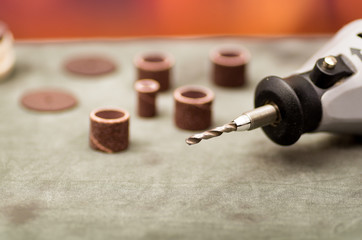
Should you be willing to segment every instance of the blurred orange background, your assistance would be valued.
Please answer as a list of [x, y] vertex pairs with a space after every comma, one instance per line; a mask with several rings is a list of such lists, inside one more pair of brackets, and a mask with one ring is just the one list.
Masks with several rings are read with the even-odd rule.
[[355, 19], [362, 18], [362, 1], [355, 0], [221, 0], [87, 0], [0, 0], [0, 19], [8, 24], [17, 39], [61, 38], [126, 37], [150, 36], [189, 35], [281, 35], [323, 33], [331, 33], [336, 31], [345, 24]]

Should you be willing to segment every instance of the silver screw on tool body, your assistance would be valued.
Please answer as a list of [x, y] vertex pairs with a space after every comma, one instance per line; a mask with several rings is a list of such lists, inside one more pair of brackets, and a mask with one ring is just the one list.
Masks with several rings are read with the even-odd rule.
[[337, 59], [333, 56], [329, 56], [325, 57], [322, 64], [323, 68], [328, 69], [332, 69], [336, 66], [337, 62]]

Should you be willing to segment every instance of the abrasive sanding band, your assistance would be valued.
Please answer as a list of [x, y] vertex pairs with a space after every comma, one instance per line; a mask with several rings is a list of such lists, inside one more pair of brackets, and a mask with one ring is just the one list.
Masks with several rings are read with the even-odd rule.
[[138, 105], [137, 111], [139, 116], [142, 117], [153, 117], [157, 114], [156, 101], [157, 92], [159, 91], [160, 87], [159, 83], [157, 81], [150, 79], [142, 79], [135, 82], [135, 90], [137, 91]]
[[90, 132], [89, 136], [90, 140], [90, 145], [93, 149], [109, 153], [119, 152], [128, 148], [129, 142], [129, 122], [130, 116], [128, 112], [124, 110], [117, 108], [101, 108], [93, 110], [90, 114]]
[[218, 48], [220, 49], [215, 49], [210, 52], [210, 59], [212, 63], [212, 76], [213, 82], [217, 85], [225, 87], [239, 87], [243, 86], [246, 82], [246, 67], [250, 59], [250, 53], [246, 49], [240, 48]]
[[176, 126], [182, 129], [189, 130], [203, 130], [209, 128], [211, 124], [212, 120], [212, 103], [214, 99], [214, 93], [209, 89], [204, 87], [198, 86], [185, 86], [178, 88], [174, 91], [175, 109], [174, 118]]
[[171, 84], [171, 70], [174, 64], [173, 57], [167, 54], [163, 53], [147, 53], [149, 54], [144, 54], [136, 56], [134, 60], [134, 63], [137, 69], [137, 80], [142, 79], [153, 79], [160, 83], [160, 91], [165, 91], [169, 89]]

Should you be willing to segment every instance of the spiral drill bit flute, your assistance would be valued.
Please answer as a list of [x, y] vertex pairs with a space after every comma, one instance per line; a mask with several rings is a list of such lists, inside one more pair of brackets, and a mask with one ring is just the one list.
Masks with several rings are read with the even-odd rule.
[[202, 133], [196, 134], [186, 139], [186, 143], [190, 145], [197, 144], [203, 139], [205, 140], [219, 136], [223, 133], [227, 133], [235, 131], [246, 131], [250, 130], [267, 125], [272, 124], [277, 122], [279, 118], [279, 113], [278, 108], [274, 105], [268, 104], [250, 111], [244, 113], [240, 116], [231, 122], [222, 126], [206, 131]]
[[328, 132], [358, 135], [362, 135], [362, 56], [362, 20], [356, 20], [343, 28], [295, 74], [285, 78], [270, 76], [263, 79], [256, 88], [254, 101], [255, 109], [245, 113], [228, 124], [191, 136], [185, 142], [190, 145], [198, 143], [203, 139], [208, 139], [219, 136], [223, 133], [251, 130], [260, 127], [271, 140], [280, 145], [290, 145], [295, 143], [303, 133], [318, 132]]

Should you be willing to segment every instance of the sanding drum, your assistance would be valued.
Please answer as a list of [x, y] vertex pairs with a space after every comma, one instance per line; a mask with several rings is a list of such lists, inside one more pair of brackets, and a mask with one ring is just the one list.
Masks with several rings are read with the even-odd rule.
[[244, 48], [238, 47], [221, 47], [216, 49], [215, 49], [210, 52], [210, 59], [212, 63], [212, 78], [215, 85], [226, 87], [240, 87], [246, 84], [246, 67], [250, 60], [250, 54], [248, 50]]
[[203, 130], [209, 128], [212, 122], [212, 105], [214, 98], [214, 93], [209, 89], [205, 87], [197, 86], [185, 86], [178, 88], [174, 91], [175, 109], [174, 118], [176, 126], [182, 129], [189, 130]]
[[135, 89], [137, 93], [138, 102], [137, 111], [139, 116], [142, 117], [148, 118], [156, 116], [157, 112], [156, 104], [156, 100], [157, 92], [159, 91], [160, 87], [159, 83], [157, 81], [150, 79], [142, 79], [135, 82]]
[[12, 71], [14, 67], [15, 63], [15, 53], [13, 47], [13, 37], [6, 24], [0, 21], [0, 81], [5, 79]]
[[153, 79], [157, 81], [160, 85], [160, 90], [161, 92], [165, 91], [169, 89], [171, 85], [171, 71], [174, 64], [174, 60], [172, 56], [168, 54], [164, 53], [147, 53], [136, 56], [134, 60], [134, 64], [137, 70], [137, 80], [142, 79]]
[[108, 153], [113, 153], [122, 151], [128, 148], [129, 142], [129, 122], [130, 116], [128, 112], [124, 110], [117, 108], [102, 108], [93, 110], [90, 114], [90, 132], [89, 136], [90, 140], [90, 145], [93, 149], [101, 151]]

